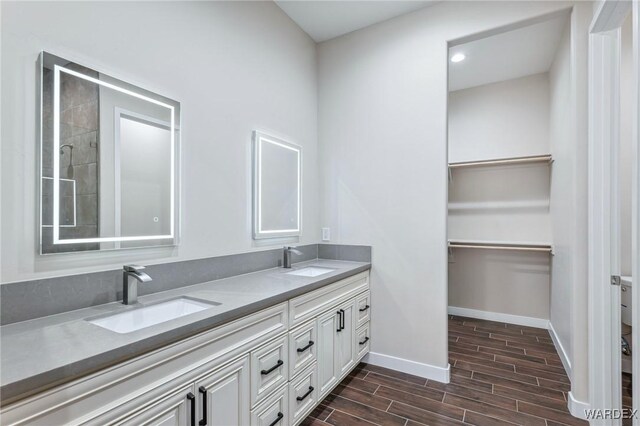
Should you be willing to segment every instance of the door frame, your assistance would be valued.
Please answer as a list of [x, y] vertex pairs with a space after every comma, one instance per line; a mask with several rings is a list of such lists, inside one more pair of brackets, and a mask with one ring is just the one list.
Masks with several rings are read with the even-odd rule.
[[[632, 277], [637, 287], [640, 280], [640, 3], [634, 0], [632, 10], [632, 35], [633, 73], [636, 77], [633, 83], [632, 118], [632, 236]], [[632, 375], [633, 401], [633, 409], [640, 409], [640, 373], [640, 355], [637, 350], [637, 343], [636, 348], [632, 355], [632, 371], [637, 373]], [[640, 343], [640, 316], [638, 312], [640, 305], [640, 291], [632, 291], [632, 302], [636, 308], [632, 310], [632, 341]], [[635, 426], [640, 425], [640, 419], [636, 418], [632, 421]]]
[[[605, 0], [596, 9], [589, 32], [589, 94], [588, 181], [589, 188], [588, 203], [588, 228], [589, 368], [589, 399], [591, 409], [614, 409], [622, 407], [621, 381], [620, 316], [620, 287], [611, 285], [611, 274], [619, 275], [620, 269], [617, 243], [619, 236], [619, 221], [617, 215], [617, 204], [619, 193], [617, 186], [617, 158], [620, 127], [620, 113], [619, 109], [621, 28], [627, 15], [632, 8], [632, 2]], [[637, 283], [638, 271], [638, 174], [638, 78], [634, 83], [633, 150], [634, 154], [633, 204], [634, 235], [633, 239], [634, 279]], [[636, 77], [638, 73], [638, 3], [633, 2], [634, 68]], [[634, 407], [638, 407], [638, 390], [640, 377], [637, 373], [633, 378]], [[633, 291], [634, 307], [640, 306], [640, 291]], [[633, 370], [638, 371], [638, 353], [633, 351]], [[638, 327], [634, 327], [632, 340], [637, 342]], [[637, 309], [633, 309], [634, 324], [637, 324]], [[613, 419], [610, 424], [619, 425], [622, 421]], [[633, 425], [640, 424], [636, 418]]]

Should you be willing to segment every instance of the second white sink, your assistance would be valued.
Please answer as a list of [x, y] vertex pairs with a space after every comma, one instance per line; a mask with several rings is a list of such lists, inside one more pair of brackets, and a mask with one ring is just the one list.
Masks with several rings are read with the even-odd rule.
[[183, 297], [166, 301], [130, 310], [120, 313], [100, 318], [89, 320], [89, 322], [109, 330], [122, 334], [131, 332], [204, 310], [221, 304], [216, 302], [206, 302]]
[[320, 267], [310, 266], [312, 267], [307, 267], [289, 272], [285, 274], [292, 275], [308, 277], [314, 277], [328, 273], [334, 271], [335, 269]]

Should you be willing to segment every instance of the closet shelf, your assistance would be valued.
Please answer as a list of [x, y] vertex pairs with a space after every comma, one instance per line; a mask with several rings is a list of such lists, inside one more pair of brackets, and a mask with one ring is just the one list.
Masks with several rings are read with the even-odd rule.
[[469, 240], [462, 240], [452, 239], [448, 241], [448, 248], [460, 248], [483, 249], [505, 250], [522, 251], [528, 251], [547, 252], [553, 255], [553, 246], [549, 243], [541, 243], [502, 241], [491, 241]]
[[500, 165], [522, 164], [533, 163], [551, 163], [553, 160], [551, 154], [547, 155], [541, 155], [520, 157], [516, 157], [493, 159], [449, 163], [449, 168], [452, 169], [456, 168], [489, 166]]

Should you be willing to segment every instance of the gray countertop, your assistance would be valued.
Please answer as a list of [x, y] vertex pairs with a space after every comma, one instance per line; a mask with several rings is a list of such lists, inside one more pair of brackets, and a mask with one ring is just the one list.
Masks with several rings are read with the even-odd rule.
[[[125, 334], [120, 334], [90, 323], [86, 319], [136, 308], [116, 302], [17, 323], [0, 327], [0, 401], [8, 402], [72, 380], [169, 344], [246, 315], [253, 313], [360, 272], [370, 269], [370, 263], [318, 259], [312, 261], [294, 264], [294, 269], [315, 265], [335, 269], [331, 272], [315, 277], [287, 275], [291, 270], [276, 268], [175, 289], [140, 297], [139, 302], [143, 305], [183, 296], [217, 302], [221, 305]], [[150, 283], [139, 285], [154, 285]]]

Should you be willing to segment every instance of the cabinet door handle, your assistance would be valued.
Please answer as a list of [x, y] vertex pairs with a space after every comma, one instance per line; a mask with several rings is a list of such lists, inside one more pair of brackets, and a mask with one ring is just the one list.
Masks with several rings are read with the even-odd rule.
[[340, 309], [341, 315], [341, 322], [340, 326], [341, 330], [344, 330], [345, 326], [345, 311], [342, 309]]
[[261, 374], [263, 375], [267, 375], [283, 365], [285, 363], [281, 360], [277, 360], [279, 361], [272, 367], [267, 370], [261, 370]]
[[304, 395], [296, 397], [297, 401], [302, 401], [306, 398], [314, 391], [314, 387], [313, 386], [309, 386], [308, 390]]
[[271, 423], [270, 424], [269, 426], [274, 426], [282, 420], [284, 416], [282, 412], [278, 412], [277, 418]]
[[196, 426], [196, 401], [195, 403], [196, 398], [194, 394], [190, 392], [187, 395], [187, 399], [189, 400], [191, 408], [191, 426]]
[[359, 312], [363, 312], [367, 311], [370, 307], [368, 304], [364, 307], [359, 309]]
[[207, 390], [204, 386], [200, 386], [199, 389], [200, 394], [201, 392], [203, 405], [203, 410], [202, 412], [203, 416], [199, 423], [200, 426], [205, 426], [207, 423]]
[[314, 341], [309, 341], [309, 343], [305, 346], [302, 348], [298, 348], [297, 351], [299, 353], [301, 353], [305, 351], [314, 345]]
[[363, 345], [367, 343], [369, 341], [369, 337], [368, 336], [361, 342], [359, 342], [359, 345]]
[[341, 325], [342, 323], [342, 310], [338, 310], [340, 311], [337, 311], [338, 319], [338, 325], [336, 331], [338, 332], [342, 331]]

